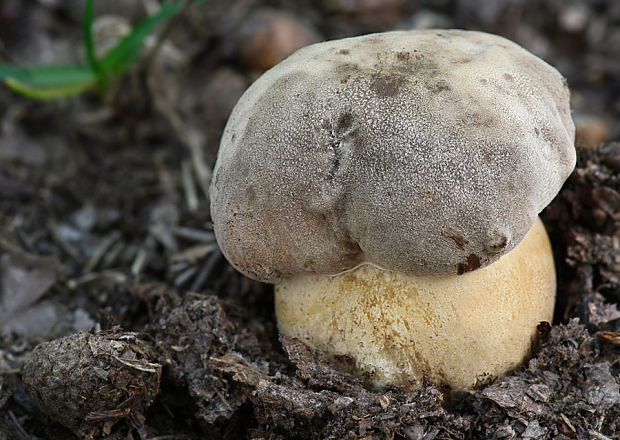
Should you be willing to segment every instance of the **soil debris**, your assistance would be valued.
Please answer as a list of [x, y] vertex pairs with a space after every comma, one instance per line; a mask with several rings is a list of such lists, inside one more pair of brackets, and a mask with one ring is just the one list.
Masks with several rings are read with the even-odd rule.
[[516, 436], [541, 439], [564, 438], [589, 439], [597, 435], [601, 438], [612, 437], [620, 431], [620, 368], [617, 348], [608, 350], [609, 361], [601, 352], [602, 344], [588, 332], [585, 326], [574, 319], [567, 324], [554, 327], [551, 332], [549, 342], [529, 363], [527, 367], [481, 390], [468, 391], [468, 396], [458, 403], [455, 409], [477, 415], [472, 423], [474, 438], [511, 438]]
[[53, 420], [68, 428], [81, 438], [93, 439], [105, 436], [109, 438], [123, 438], [118, 433], [130, 428], [141, 428], [144, 421], [143, 411], [152, 403], [159, 389], [161, 374], [161, 366], [153, 361], [145, 349], [145, 344], [137, 338], [135, 333], [124, 332], [118, 328], [108, 331], [102, 331], [95, 334], [80, 332], [67, 337], [40, 344], [34, 349], [29, 360], [24, 364], [21, 372], [26, 390], [35, 404]]
[[[450, 1], [356, 0], [318, 1], [212, 0], [191, 6], [176, 22], [162, 44], [162, 56], [147, 65], [139, 62], [104, 94], [89, 94], [61, 101], [33, 102], [0, 86], [0, 327], [8, 329], [0, 334], [0, 440], [101, 438], [110, 439], [417, 439], [618, 439], [620, 431], [618, 388], [620, 377], [620, 313], [616, 305], [620, 299], [620, 57], [620, 3], [616, 0], [558, 0]], [[330, 359], [294, 340], [277, 338], [271, 290], [236, 273], [225, 261], [214, 242], [207, 197], [210, 173], [224, 124], [237, 97], [256, 75], [243, 58], [241, 40], [244, 24], [267, 7], [294, 21], [315, 31], [322, 40], [396, 29], [439, 27], [476, 29], [508, 37], [557, 67], [568, 80], [580, 141], [591, 146], [578, 149], [578, 168], [555, 200], [542, 214], [554, 245], [559, 285], [555, 322], [540, 328], [541, 340], [530, 362], [507, 377], [476, 390], [447, 392], [428, 385], [417, 389], [370, 390], [347, 373], [347, 359]], [[82, 0], [23, 2], [0, 1], [0, 61], [27, 66], [83, 61]], [[109, 13], [136, 23], [161, 2], [96, 2], [96, 17]], [[161, 364], [161, 381], [156, 398], [158, 374], [136, 368], [121, 352], [145, 366]], [[74, 333], [88, 327], [108, 331]], [[273, 50], [281, 42], [263, 40]], [[114, 329], [116, 324], [141, 336]], [[74, 400], [80, 390], [88, 400]]]
[[564, 319], [576, 313], [587, 323], [588, 305], [594, 293], [600, 293], [614, 303], [620, 300], [620, 142], [612, 142], [598, 147], [578, 148], [578, 161], [576, 170], [568, 180], [563, 189], [542, 215], [549, 231], [556, 254], [556, 260], [560, 292], [565, 293], [564, 297], [560, 296], [556, 313], [559, 311]]
[[156, 316], [151, 325], [147, 327], [147, 332], [156, 343], [157, 356], [165, 366], [166, 378], [179, 388], [186, 389], [196, 409], [196, 416], [208, 424], [213, 424], [219, 421], [230, 419], [248, 399], [245, 389], [221, 372], [226, 370], [225, 364], [231, 359], [251, 367], [262, 374], [268, 373], [266, 363], [261, 363], [261, 358], [264, 354], [254, 334], [248, 329], [243, 327], [235, 313], [233, 306], [213, 296], [189, 295], [182, 300], [163, 295], [156, 308]]

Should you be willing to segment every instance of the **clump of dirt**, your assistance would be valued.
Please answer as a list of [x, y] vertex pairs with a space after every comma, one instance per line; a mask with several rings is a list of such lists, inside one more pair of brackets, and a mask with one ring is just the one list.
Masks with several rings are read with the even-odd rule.
[[234, 306], [221, 300], [214, 296], [195, 295], [191, 294], [182, 299], [174, 298], [169, 295], [162, 295], [156, 308], [156, 317], [146, 329], [147, 334], [155, 341], [157, 356], [166, 368], [166, 378], [175, 385], [189, 392], [189, 396], [196, 407], [196, 416], [203, 420], [207, 425], [233, 417], [248, 398], [245, 390], [234, 381], [230, 381], [219, 372], [219, 358], [235, 357], [261, 371], [265, 374], [269, 373], [265, 359], [266, 354], [252, 331], [242, 326]]
[[557, 197], [544, 212], [543, 218], [550, 234], [555, 249], [560, 292], [556, 316], [563, 320], [576, 315], [582, 318], [583, 322], [588, 322], [589, 305], [593, 298], [594, 293], [600, 293], [613, 302], [620, 302], [620, 143], [613, 142], [596, 147], [578, 149], [578, 162], [575, 170]]
[[[154, 336], [158, 342], [159, 359], [168, 361], [168, 379], [187, 388], [192, 401], [197, 402], [197, 415], [209, 424], [229, 419], [229, 424], [244, 428], [253, 439], [377, 438], [444, 439], [487, 438], [605, 438], [620, 430], [620, 395], [618, 347], [603, 338], [594, 337], [577, 319], [551, 328], [542, 327], [538, 343], [539, 351], [526, 366], [503, 379], [479, 390], [456, 390], [451, 393], [429, 384], [419, 388], [391, 388], [379, 391], [367, 389], [360, 380], [331, 364], [323, 354], [292, 338], [280, 336], [286, 358], [261, 344], [258, 336], [225, 311], [231, 307], [211, 297], [187, 298], [176, 306], [163, 305]], [[594, 328], [607, 328], [620, 325], [620, 312], [599, 297], [592, 304], [592, 309], [600, 318]], [[211, 426], [208, 432], [223, 432]]]
[[[124, 332], [116, 329], [92, 334], [82, 332], [41, 344], [36, 347], [22, 369], [24, 387], [38, 408], [55, 421], [60, 423], [82, 438], [121, 438], [120, 432], [125, 432], [127, 427], [140, 428], [144, 421], [144, 411], [153, 401], [159, 390], [162, 366], [153, 362], [145, 349], [145, 343], [136, 337], [135, 333]], [[115, 426], [120, 421], [122, 426]]]
[[[567, 324], [554, 327], [546, 344], [529, 363], [527, 367], [483, 389], [469, 392], [452, 411], [468, 413], [473, 417], [470, 435], [483, 438], [530, 438], [534, 439], [557, 438], [585, 439], [612, 436], [620, 431], [620, 394], [618, 348], [593, 336], [576, 318]], [[599, 302], [596, 307], [602, 308], [601, 312], [613, 312], [616, 308]]]

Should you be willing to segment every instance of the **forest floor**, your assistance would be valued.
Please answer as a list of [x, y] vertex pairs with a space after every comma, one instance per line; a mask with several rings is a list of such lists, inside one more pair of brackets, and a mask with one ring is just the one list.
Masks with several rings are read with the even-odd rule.
[[[45, 102], [32, 101], [0, 86], [0, 439], [58, 439], [81, 438], [140, 439], [463, 439], [467, 438], [620, 439], [620, 170], [620, 128], [620, 2], [609, 0], [560, 2], [552, 0], [442, 1], [370, 0], [301, 1], [219, 0], [192, 6], [174, 20], [159, 45], [155, 36], [136, 65], [104, 92]], [[428, 383], [419, 388], [374, 391], [298, 341], [277, 335], [271, 287], [243, 277], [226, 262], [217, 246], [210, 221], [208, 187], [220, 136], [229, 113], [244, 89], [265, 70], [295, 48], [312, 42], [386, 30], [422, 28], [463, 28], [493, 32], [512, 39], [558, 68], [569, 82], [577, 131], [578, 167], [554, 202], [542, 214], [554, 246], [559, 286], [555, 320], [550, 326], [541, 325], [535, 352], [527, 365], [477, 390], [440, 390]], [[81, 30], [82, 0], [41, 2], [0, 1], [0, 61], [29, 65], [84, 61]], [[143, 18], [153, 1], [96, 2], [97, 40], [101, 48], [117, 32]]]

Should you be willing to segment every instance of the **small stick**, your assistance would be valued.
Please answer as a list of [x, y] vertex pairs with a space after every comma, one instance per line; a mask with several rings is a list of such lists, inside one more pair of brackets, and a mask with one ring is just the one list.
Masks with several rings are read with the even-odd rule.
[[121, 235], [118, 230], [115, 230], [102, 239], [98, 247], [96, 248], [91, 257], [83, 269], [83, 272], [88, 273], [95, 269], [95, 268], [101, 260], [102, 258], [115, 242], [119, 240]]
[[182, 162], [182, 181], [185, 192], [186, 200], [190, 212], [195, 212], [198, 208], [199, 203], [195, 184], [193, 177], [191, 165], [189, 161], [186, 160]]
[[218, 249], [213, 252], [206, 262], [191, 286], [190, 291], [196, 292], [201, 290], [205, 284], [208, 278], [217, 264], [221, 260], [222, 256], [222, 252]]

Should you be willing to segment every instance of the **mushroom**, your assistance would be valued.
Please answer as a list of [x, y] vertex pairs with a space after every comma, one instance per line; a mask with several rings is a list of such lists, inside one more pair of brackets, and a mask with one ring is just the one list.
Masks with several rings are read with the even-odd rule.
[[251, 278], [275, 284], [276, 312], [281, 332], [334, 355], [349, 355], [355, 362], [356, 371], [374, 385], [402, 385], [427, 379], [454, 387], [472, 387], [486, 378], [498, 377], [521, 363], [528, 355], [538, 322], [552, 320], [555, 292], [555, 274], [550, 244], [537, 214], [552, 200], [575, 165], [574, 131], [566, 82], [555, 69], [516, 44], [495, 35], [458, 30], [390, 32], [321, 43], [302, 48], [259, 78], [243, 95], [230, 116], [221, 141], [211, 189], [211, 211], [216, 237], [224, 255], [236, 268]]

